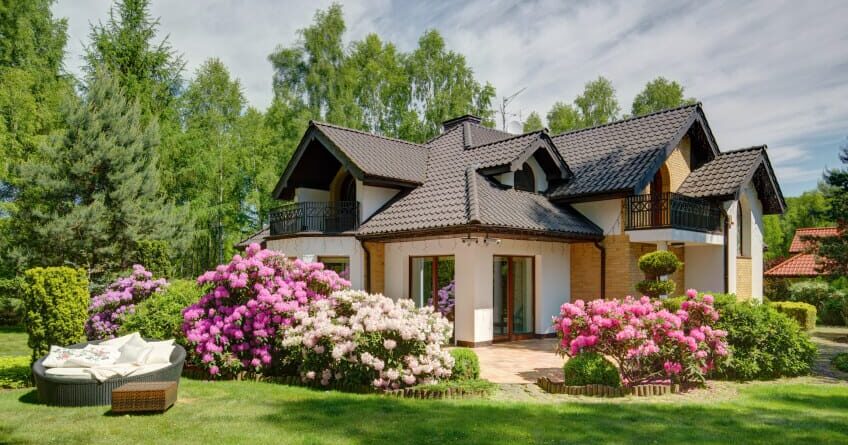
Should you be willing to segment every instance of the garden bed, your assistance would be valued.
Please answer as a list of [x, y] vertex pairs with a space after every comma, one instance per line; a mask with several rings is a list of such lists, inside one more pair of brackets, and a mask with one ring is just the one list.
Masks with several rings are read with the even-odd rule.
[[684, 389], [678, 384], [650, 384], [638, 385], [627, 387], [615, 387], [604, 385], [594, 384], [579, 386], [571, 386], [561, 382], [556, 382], [552, 381], [546, 377], [538, 378], [537, 385], [545, 391], [550, 393], [598, 397], [650, 396], [655, 396], [681, 392]]

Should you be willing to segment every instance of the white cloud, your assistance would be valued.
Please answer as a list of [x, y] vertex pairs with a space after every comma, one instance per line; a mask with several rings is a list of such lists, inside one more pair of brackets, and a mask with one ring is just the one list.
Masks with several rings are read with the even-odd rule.
[[[543, 115], [556, 100], [570, 101], [582, 90], [583, 84], [601, 74], [613, 80], [623, 111], [628, 112], [630, 101], [646, 82], [659, 74], [682, 82], [690, 95], [702, 100], [712, 127], [723, 150], [766, 143], [787, 195], [815, 186], [824, 165], [835, 165], [839, 142], [848, 132], [848, 31], [844, 24], [848, 3], [836, 1], [800, 2], [778, 1], [731, 2], [627, 1], [574, 3], [551, 0], [516, 2], [477, 0], [437, 3], [382, 0], [344, 2], [350, 41], [373, 31], [405, 50], [413, 49], [419, 36], [428, 28], [440, 29], [451, 48], [464, 54], [480, 79], [492, 82], [501, 96], [528, 87], [512, 104], [512, 111], [525, 115], [534, 110]], [[266, 56], [279, 44], [292, 44], [297, 29], [309, 24], [316, 8], [326, 7], [330, 1], [217, 1], [186, 0], [179, 2], [154, 1], [153, 14], [161, 17], [162, 29], [188, 61], [187, 77], [208, 57], [219, 56], [242, 81], [249, 101], [260, 108], [270, 103], [272, 70]], [[54, 7], [57, 15], [69, 17], [71, 38], [67, 66], [78, 72], [82, 43], [88, 36], [88, 22], [106, 18], [108, 0], [61, 1]]]

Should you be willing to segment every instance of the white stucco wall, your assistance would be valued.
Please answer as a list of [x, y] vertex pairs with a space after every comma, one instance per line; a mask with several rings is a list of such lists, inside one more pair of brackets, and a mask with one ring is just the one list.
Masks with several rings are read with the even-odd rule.
[[295, 189], [294, 201], [299, 202], [324, 202], [329, 201], [329, 191], [317, 189], [307, 188], [300, 187]]
[[622, 230], [621, 211], [622, 203], [622, 199], [610, 199], [612, 200], [595, 201], [571, 204], [573, 207], [597, 225], [604, 230], [604, 234], [620, 234]]
[[[545, 192], [548, 188], [548, 183], [546, 175], [541, 166], [535, 158], [531, 157], [527, 162], [533, 172], [535, 180], [535, 187], [537, 192]], [[514, 172], [509, 172], [494, 176], [499, 183], [510, 187], [514, 186]]]
[[436, 255], [453, 255], [455, 262], [456, 300], [456, 316], [455, 329], [457, 341], [482, 342], [493, 340], [493, 255], [533, 256], [535, 269], [535, 303], [534, 324], [536, 333], [551, 333], [551, 316], [558, 314], [559, 306], [570, 299], [570, 247], [564, 243], [502, 239], [500, 244], [483, 244], [483, 234], [474, 236], [481, 241], [469, 245], [461, 242], [460, 238], [448, 238], [387, 243], [385, 251], [385, 294], [392, 298], [409, 298], [409, 258], [413, 256]]
[[762, 301], [763, 293], [763, 239], [764, 225], [762, 204], [753, 185], [749, 183], [742, 191], [750, 208], [750, 222], [749, 226], [750, 252], [752, 263], [752, 296], [755, 300]]
[[727, 293], [736, 293], [736, 270], [737, 244], [737, 209], [738, 201], [727, 201], [722, 204], [729, 222], [727, 226], [728, 231], [727, 242], [727, 255], [726, 259], [728, 268], [727, 269], [728, 278], [727, 279]]
[[309, 255], [314, 255], [317, 262], [317, 256], [345, 256], [350, 258], [350, 277], [352, 288], [357, 289], [364, 289], [365, 278], [364, 269], [364, 252], [360, 242], [352, 236], [310, 236], [267, 240], [268, 249], [284, 253], [288, 256], [302, 258]]
[[712, 246], [704, 245], [696, 245], [698, 246], [687, 245], [684, 249], [685, 264], [684, 271], [684, 280], [687, 288], [693, 288], [705, 292], [724, 292], [724, 260], [723, 262], [724, 249], [724, 245], [716, 245]]
[[356, 183], [356, 191], [357, 199], [360, 204], [361, 218], [362, 222], [366, 220], [371, 216], [399, 192], [397, 189], [372, 186], [366, 185], [357, 180]]

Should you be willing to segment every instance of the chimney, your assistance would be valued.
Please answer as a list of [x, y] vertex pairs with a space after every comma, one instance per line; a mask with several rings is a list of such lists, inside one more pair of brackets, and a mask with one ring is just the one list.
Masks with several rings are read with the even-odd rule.
[[465, 115], [447, 120], [442, 123], [443, 132], [446, 132], [458, 125], [466, 123], [466, 122], [479, 125], [483, 120], [479, 117], [468, 114]]

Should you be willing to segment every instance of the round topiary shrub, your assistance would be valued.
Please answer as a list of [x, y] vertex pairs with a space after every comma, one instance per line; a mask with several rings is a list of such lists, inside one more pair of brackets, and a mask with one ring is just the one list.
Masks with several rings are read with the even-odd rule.
[[641, 271], [646, 274], [647, 278], [654, 279], [660, 276], [673, 274], [683, 263], [670, 251], [654, 251], [641, 256], [638, 261], [638, 266]]
[[676, 288], [675, 282], [668, 280], [664, 281], [654, 280], [642, 280], [636, 284], [636, 290], [645, 295], [654, 298], [656, 298], [662, 295], [668, 295], [673, 293]]
[[182, 330], [183, 317], [182, 313], [183, 309], [198, 302], [203, 293], [195, 282], [187, 280], [172, 280], [168, 286], [135, 306], [135, 311], [124, 315], [120, 329], [122, 335], [135, 332], [139, 332], [143, 338], [158, 339], [175, 339], [180, 344], [185, 346], [186, 342]]
[[468, 348], [454, 348], [449, 351], [454, 359], [454, 363], [451, 376], [452, 380], [470, 380], [479, 378], [480, 372], [479, 360], [477, 354], [472, 350]]
[[600, 354], [592, 352], [586, 352], [578, 355], [568, 360], [565, 364], [563, 369], [564, 375], [564, 384], [571, 386], [580, 386], [592, 384], [600, 384], [615, 387], [621, 386], [621, 379], [617, 368], [613, 363]]

